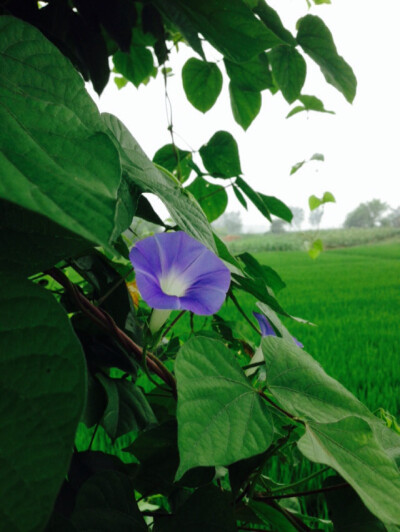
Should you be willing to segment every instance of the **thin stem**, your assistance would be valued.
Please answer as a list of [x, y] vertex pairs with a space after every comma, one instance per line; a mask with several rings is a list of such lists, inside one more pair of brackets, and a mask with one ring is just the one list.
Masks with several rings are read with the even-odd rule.
[[350, 485], [346, 482], [338, 484], [321, 488], [288, 494], [274, 495], [263, 495], [259, 494], [254, 497], [254, 500], [264, 502], [283, 499], [288, 498], [293, 498], [306, 496], [310, 495], [323, 493], [345, 488]]
[[324, 473], [330, 469], [331, 468], [327, 466], [320, 470], [311, 474], [310, 475], [299, 480], [291, 484], [276, 488], [271, 490], [271, 494], [282, 491], [286, 491], [293, 488], [298, 486]]
[[187, 311], [183, 310], [174, 318], [174, 319], [171, 323], [165, 330], [162, 335], [162, 338], [166, 337], [167, 335], [173, 327], [180, 319], [184, 314]]
[[133, 272], [133, 268], [132, 268], [109, 289], [100, 299], [99, 297], [98, 304], [99, 306], [126, 280], [129, 275]]
[[87, 450], [90, 451], [96, 435], [99, 426], [99, 422], [98, 424], [97, 422], [95, 427]]
[[264, 365], [265, 365], [265, 361], [260, 362], [254, 363], [253, 363], [242, 366], [242, 370], [246, 370], [252, 368], [258, 367]]
[[239, 303], [234, 295], [232, 291], [231, 291], [229, 295], [229, 296], [239, 311], [252, 328], [261, 336], [261, 332], [252, 322], [248, 317], [241, 307]]
[[291, 419], [291, 420], [304, 424], [304, 422], [286, 411], [271, 400], [264, 392], [260, 391], [258, 392], [260, 396], [283, 414]]

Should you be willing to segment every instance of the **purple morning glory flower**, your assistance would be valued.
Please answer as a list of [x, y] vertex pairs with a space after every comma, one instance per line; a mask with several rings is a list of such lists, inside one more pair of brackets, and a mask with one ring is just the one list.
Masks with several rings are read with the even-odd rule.
[[[254, 317], [257, 319], [261, 332], [262, 336], [276, 336], [276, 333], [272, 326], [266, 317], [262, 314], [255, 312], [253, 312]], [[302, 343], [298, 341], [295, 337], [292, 337], [297, 346], [298, 346], [302, 348], [304, 347]]]
[[205, 246], [182, 231], [167, 233], [163, 233], [148, 237], [136, 243], [130, 253], [130, 259], [135, 270], [137, 286], [142, 297], [148, 305], [156, 309], [183, 310], [188, 310], [200, 315], [210, 315], [216, 313], [224, 302], [230, 283], [230, 271], [218, 257]]

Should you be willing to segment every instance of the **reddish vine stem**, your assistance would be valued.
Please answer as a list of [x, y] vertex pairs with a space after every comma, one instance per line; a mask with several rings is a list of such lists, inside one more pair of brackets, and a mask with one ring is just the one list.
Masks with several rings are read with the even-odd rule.
[[[114, 336], [120, 344], [124, 348], [135, 356], [136, 359], [140, 364], [143, 360], [143, 349], [138, 345], [123, 331], [118, 327], [113, 319], [108, 313], [92, 304], [67, 277], [64, 273], [55, 268], [50, 268], [46, 273], [59, 283], [75, 301], [82, 312], [86, 314], [89, 318]], [[146, 361], [147, 367], [169, 386], [172, 390], [174, 397], [177, 398], [176, 382], [174, 376], [154, 354], [147, 352], [146, 357]]]

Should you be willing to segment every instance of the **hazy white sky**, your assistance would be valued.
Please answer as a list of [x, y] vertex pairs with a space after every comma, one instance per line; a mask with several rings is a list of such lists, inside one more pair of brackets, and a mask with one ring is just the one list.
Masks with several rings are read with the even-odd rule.
[[[242, 168], [245, 177], [253, 188], [269, 195], [275, 195], [291, 206], [303, 207], [308, 217], [308, 197], [312, 194], [320, 196], [327, 190], [333, 193], [338, 203], [326, 205], [322, 227], [341, 226], [347, 213], [363, 201], [378, 198], [395, 207], [400, 206], [399, 151], [400, 106], [398, 102], [400, 89], [400, 46], [398, 42], [399, 0], [332, 0], [332, 5], [315, 6], [309, 12], [305, 0], [270, 0], [269, 4], [278, 11], [284, 23], [295, 35], [296, 20], [308, 12], [321, 16], [332, 32], [338, 51], [353, 68], [358, 80], [358, 90], [353, 105], [348, 104], [340, 93], [326, 83], [318, 67], [307, 58], [307, 80], [302, 93], [315, 95], [323, 100], [326, 109], [334, 110], [337, 114], [301, 113], [289, 119], [284, 118], [291, 108], [279, 94], [272, 96], [268, 91], [264, 92], [261, 112], [246, 133], [234, 122], [230, 108], [228, 89], [228, 81], [225, 76], [222, 92], [214, 107], [205, 114], [194, 109], [184, 95], [181, 79], [181, 68], [185, 61], [196, 54], [182, 46], [179, 54], [172, 56], [169, 66], [173, 67], [174, 75], [168, 79], [168, 90], [172, 106], [174, 127], [177, 133], [175, 141], [180, 148], [197, 150], [218, 130], [228, 130], [238, 142]], [[165, 104], [163, 79], [160, 74], [156, 79], [136, 90], [131, 84], [119, 91], [112, 80], [99, 100], [95, 98], [101, 111], [114, 113], [125, 123], [150, 158], [156, 150], [170, 141]], [[247, 213], [241, 206], [231, 193], [228, 210], [240, 210], [245, 225], [264, 226], [267, 231], [269, 224], [255, 208], [250, 207]], [[308, 159], [316, 152], [324, 154], [325, 162], [314, 161], [306, 165], [293, 176], [289, 175], [291, 166], [301, 160]], [[207, 60], [219, 60], [219, 54], [210, 49]]]

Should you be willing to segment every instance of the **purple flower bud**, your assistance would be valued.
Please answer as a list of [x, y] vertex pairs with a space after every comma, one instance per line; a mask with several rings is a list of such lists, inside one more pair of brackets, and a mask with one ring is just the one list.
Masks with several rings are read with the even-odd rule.
[[[266, 317], [262, 314], [255, 312], [253, 312], [254, 317], [257, 319], [261, 332], [262, 336], [276, 336], [276, 333], [272, 326]], [[292, 337], [296, 345], [302, 348], [304, 347], [302, 343], [298, 341], [295, 337]]]
[[182, 231], [157, 234], [137, 242], [130, 252], [130, 259], [135, 270], [137, 286], [142, 297], [148, 305], [156, 309], [188, 310], [200, 315], [210, 315], [216, 313], [220, 308], [225, 299], [230, 283], [230, 271], [218, 257], [205, 246]]

